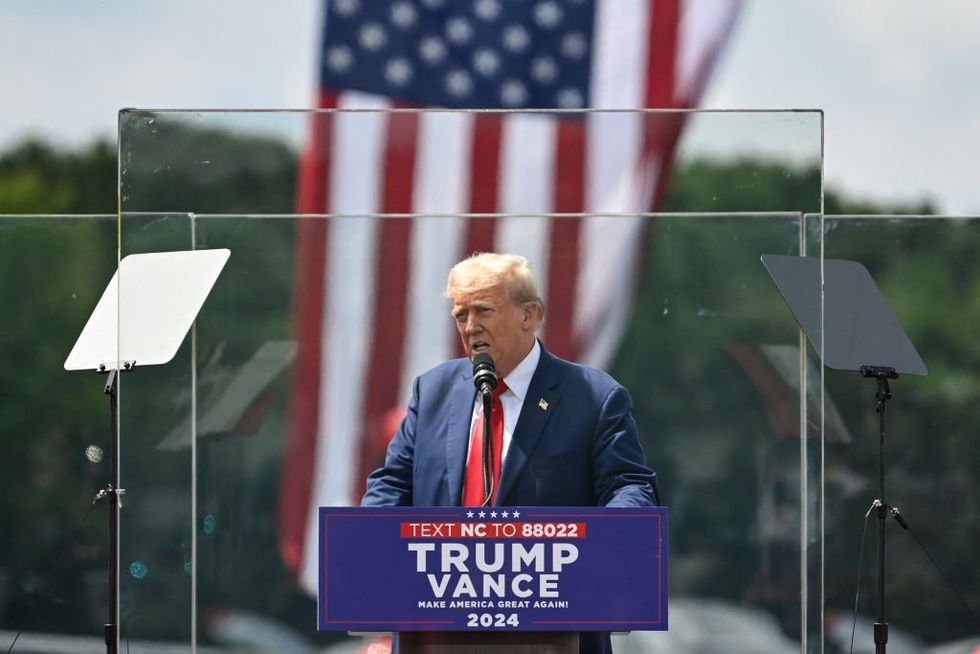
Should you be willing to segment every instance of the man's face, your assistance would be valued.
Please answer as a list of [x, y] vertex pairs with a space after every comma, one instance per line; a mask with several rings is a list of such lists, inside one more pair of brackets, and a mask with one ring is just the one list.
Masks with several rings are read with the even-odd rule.
[[493, 357], [497, 374], [501, 378], [506, 377], [529, 352], [533, 344], [536, 315], [534, 305], [517, 306], [511, 303], [504, 284], [480, 291], [461, 294], [453, 299], [452, 313], [467, 356], [471, 359], [478, 353], [485, 352]]

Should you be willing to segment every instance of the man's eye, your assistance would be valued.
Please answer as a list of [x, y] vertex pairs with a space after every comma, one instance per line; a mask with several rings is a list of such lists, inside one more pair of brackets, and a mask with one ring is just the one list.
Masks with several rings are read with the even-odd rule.
[[481, 315], [485, 316], [489, 315], [493, 312], [492, 308], [486, 307], [488, 308], [482, 308], [480, 312], [482, 314]]

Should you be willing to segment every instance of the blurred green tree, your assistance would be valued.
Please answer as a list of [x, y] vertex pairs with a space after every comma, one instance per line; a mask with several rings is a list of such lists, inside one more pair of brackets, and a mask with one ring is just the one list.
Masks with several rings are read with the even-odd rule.
[[[799, 440], [775, 428], [771, 412], [734, 348], [798, 344], [796, 328], [757, 261], [760, 252], [799, 252], [799, 217], [661, 218], [651, 224], [645, 269], [624, 343], [611, 372], [633, 391], [637, 417], [672, 514], [673, 592], [722, 594], [726, 599], [766, 604], [792, 631], [798, 621], [799, 569], [792, 566], [799, 539]], [[3, 436], [0, 556], [0, 626], [17, 627], [70, 529], [105, 479], [104, 463], [85, 458], [85, 447], [105, 443], [105, 407], [97, 379], [65, 375], [60, 365], [115, 266], [115, 217], [12, 217], [16, 213], [114, 214], [116, 207], [116, 152], [106, 141], [75, 152], [27, 141], [0, 155], [0, 229], [0, 306], [7, 308], [0, 334], [0, 432]], [[980, 316], [980, 236], [970, 221], [838, 219], [825, 223], [827, 255], [858, 259], [867, 264], [932, 368], [930, 377], [896, 384], [891, 458], [894, 495], [975, 606], [980, 605], [980, 574], [973, 564], [980, 514], [971, 498], [978, 496], [975, 400], [980, 350], [969, 328]], [[170, 213], [131, 217], [123, 246], [125, 253], [190, 245], [190, 212], [259, 214], [292, 212], [298, 155], [276, 139], [162, 122], [151, 136], [168, 145], [150, 162], [135, 158], [125, 167], [128, 210]], [[280, 455], [274, 429], [249, 442], [226, 438], [207, 443], [201, 451], [202, 508], [239, 527], [237, 534], [219, 530], [202, 541], [202, 607], [236, 606], [266, 613], [306, 631], [313, 604], [291, 586], [276, 549], [274, 502]], [[224, 331], [197, 355], [202, 373], [239, 368], [265, 339], [289, 338], [293, 221], [264, 226], [245, 220], [220, 222], [197, 221], [196, 246], [232, 246], [237, 255], [201, 320], [202, 335]], [[861, 518], [874, 493], [876, 447], [870, 388], [860, 380], [827, 374], [827, 386], [853, 439], [826, 443], [827, 604], [831, 609], [848, 607]], [[820, 168], [749, 159], [726, 161], [699, 159], [679, 163], [662, 209], [668, 212], [758, 211], [791, 207], [807, 213], [820, 211]], [[896, 537], [889, 544], [906, 565], [893, 566], [891, 613], [904, 629], [935, 641], [973, 632], [952, 601], [919, 602], [918, 597], [945, 598], [944, 586], [907, 539]], [[101, 605], [90, 600], [105, 556], [101, 519], [90, 519], [49, 602], [28, 628], [98, 633]], [[157, 543], [159, 564], [183, 571], [188, 543], [189, 510], [127, 517], [144, 541]], [[190, 408], [187, 395], [144, 393], [134, 445], [148, 453]], [[139, 600], [139, 635], [158, 638], [184, 638], [187, 625], [175, 625], [168, 606], [185, 591], [177, 573]], [[184, 452], [129, 460], [130, 479], [153, 479], [162, 494], [181, 491], [189, 471]], [[929, 201], [887, 204], [856, 199], [832, 188], [822, 189], [827, 214], [929, 214], [935, 209]], [[182, 388], [187, 366], [147, 373], [144, 384]], [[285, 396], [271, 398], [270, 420], [281, 426]], [[816, 439], [810, 440], [811, 467], [821, 454]], [[193, 175], [181, 162], [206, 161]], [[127, 147], [140, 150], [139, 133]]]

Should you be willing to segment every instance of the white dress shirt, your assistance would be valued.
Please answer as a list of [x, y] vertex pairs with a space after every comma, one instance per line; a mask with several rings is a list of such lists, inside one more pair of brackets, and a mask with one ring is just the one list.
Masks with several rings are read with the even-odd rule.
[[[504, 417], [503, 432], [503, 441], [501, 459], [501, 466], [506, 458], [511, 440], [514, 431], [532, 378], [540, 359], [540, 346], [536, 338], [530, 352], [511, 372], [504, 380], [508, 388], [500, 396]], [[476, 422], [483, 412], [483, 401], [478, 393], [474, 403], [470, 426], [470, 441], [467, 446], [467, 463], [470, 451], [473, 431]]]

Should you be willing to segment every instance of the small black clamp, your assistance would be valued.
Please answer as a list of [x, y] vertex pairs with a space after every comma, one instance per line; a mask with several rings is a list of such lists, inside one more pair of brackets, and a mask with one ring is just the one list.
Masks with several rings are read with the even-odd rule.
[[121, 497], [126, 494], [126, 490], [122, 488], [114, 489], [111, 484], [105, 488], [99, 490], [95, 496], [92, 503], [95, 504], [104, 499], [109, 498], [110, 503], [118, 503], [119, 506], [122, 507]]

